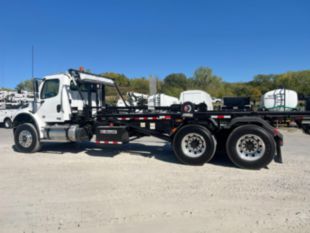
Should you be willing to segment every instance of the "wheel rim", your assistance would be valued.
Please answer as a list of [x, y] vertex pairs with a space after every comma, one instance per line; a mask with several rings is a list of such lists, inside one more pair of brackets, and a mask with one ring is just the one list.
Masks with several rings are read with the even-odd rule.
[[192, 111], [192, 106], [190, 104], [186, 104], [188, 105], [185, 105], [183, 109], [185, 110], [183, 111], [187, 113]]
[[206, 142], [203, 136], [199, 134], [195, 133], [189, 133], [183, 137], [181, 144], [182, 150], [185, 155], [191, 158], [197, 158], [204, 154], [206, 150]]
[[264, 155], [266, 148], [265, 144], [262, 138], [256, 135], [252, 134], [246, 134], [239, 138], [236, 145], [236, 150], [239, 157], [244, 160], [249, 161], [254, 161], [260, 159]]
[[27, 130], [24, 130], [20, 132], [19, 137], [19, 143], [22, 147], [27, 148], [29, 148], [31, 145], [33, 141], [33, 138], [31, 133]]

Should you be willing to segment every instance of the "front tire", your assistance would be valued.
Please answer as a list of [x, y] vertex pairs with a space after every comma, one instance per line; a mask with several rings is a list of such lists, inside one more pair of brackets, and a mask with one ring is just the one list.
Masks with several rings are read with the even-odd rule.
[[272, 135], [263, 128], [259, 126], [255, 125], [244, 125], [246, 126], [241, 126], [232, 131], [232, 133], [230, 134], [226, 143], [226, 149], [228, 156], [233, 163], [237, 166], [241, 168], [252, 169], [259, 169], [267, 166], [271, 162], [275, 155], [276, 149], [275, 141]]
[[28, 153], [33, 153], [39, 151], [41, 147], [41, 145], [38, 133], [36, 128], [33, 124], [27, 123], [19, 125], [15, 130], [14, 135], [15, 144], [16, 148], [19, 152]]
[[185, 164], [196, 165], [201, 165], [211, 160], [215, 154], [216, 146], [216, 141], [214, 137], [209, 130], [202, 126], [198, 125], [187, 125], [182, 128], [178, 131], [174, 137], [172, 145], [175, 155], [179, 161]]
[[7, 128], [12, 128], [12, 123], [11, 119], [7, 118], [6, 118], [4, 122], [4, 127]]

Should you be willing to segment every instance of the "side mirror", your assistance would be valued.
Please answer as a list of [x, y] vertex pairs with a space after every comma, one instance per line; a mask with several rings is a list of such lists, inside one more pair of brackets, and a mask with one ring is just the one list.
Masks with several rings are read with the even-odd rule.
[[33, 112], [36, 112], [38, 107], [37, 105], [38, 103], [38, 99], [40, 98], [39, 93], [39, 87], [42, 82], [42, 81], [43, 80], [34, 78], [33, 81], [33, 94], [34, 98], [33, 105]]

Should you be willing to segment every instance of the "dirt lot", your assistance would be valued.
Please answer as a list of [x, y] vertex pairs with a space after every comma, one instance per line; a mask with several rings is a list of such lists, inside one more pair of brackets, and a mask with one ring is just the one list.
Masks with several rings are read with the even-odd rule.
[[298, 131], [285, 132], [285, 145], [283, 152], [285, 163], [281, 165], [273, 162], [268, 168], [257, 171], [237, 169], [225, 157], [217, 156], [212, 162], [201, 167], [185, 166], [177, 163], [172, 153], [170, 146], [154, 138], [147, 138], [125, 146], [121, 149], [97, 148], [90, 143], [81, 145], [69, 144], [56, 144], [45, 146], [42, 152], [34, 154], [23, 154], [14, 152], [12, 134], [11, 130], [0, 129], [0, 232], [93, 232], [199, 232], [310, 232], [310, 137]]

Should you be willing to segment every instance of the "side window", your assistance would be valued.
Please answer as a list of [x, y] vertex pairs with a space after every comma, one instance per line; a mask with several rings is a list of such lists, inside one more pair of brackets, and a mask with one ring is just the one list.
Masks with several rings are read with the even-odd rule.
[[73, 81], [71, 81], [70, 84], [70, 90], [73, 91], [77, 91], [78, 89], [76, 85], [75, 85]]
[[59, 88], [59, 80], [57, 79], [52, 79], [50, 80], [46, 80], [42, 89], [41, 95], [41, 99], [45, 99], [50, 98], [57, 96]]

